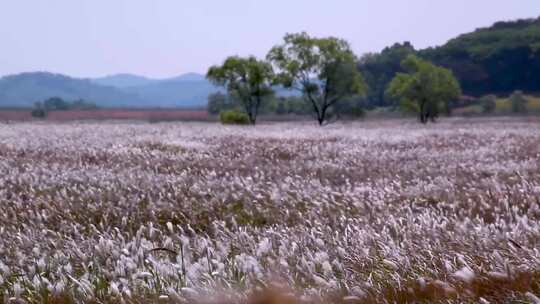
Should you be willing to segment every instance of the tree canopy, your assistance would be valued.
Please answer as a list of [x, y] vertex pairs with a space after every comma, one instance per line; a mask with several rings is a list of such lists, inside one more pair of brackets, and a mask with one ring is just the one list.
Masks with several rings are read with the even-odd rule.
[[276, 46], [269, 52], [267, 59], [274, 64], [278, 71], [276, 78], [277, 82], [287, 88], [297, 89], [311, 105], [320, 125], [328, 122], [328, 115], [336, 104], [348, 97], [365, 93], [366, 87], [363, 79], [356, 67], [356, 58], [349, 45], [345, 40], [332, 37], [322, 38], [311, 37], [306, 33], [299, 33], [295, 34], [287, 34], [284, 39], [284, 43]]
[[207, 79], [218, 85], [226, 87], [229, 95], [234, 96], [242, 105], [249, 118], [250, 124], [255, 124], [261, 104], [265, 97], [273, 94], [272, 83], [274, 76], [273, 67], [268, 63], [251, 56], [247, 58], [233, 56], [226, 59], [224, 63], [220, 66], [214, 66], [209, 69], [207, 75]]
[[461, 90], [459, 84], [451, 72], [447, 69], [435, 65], [427, 61], [421, 59], [413, 55], [409, 55], [402, 63], [403, 68], [408, 72], [404, 73], [398, 73], [390, 83], [387, 90], [388, 95], [400, 100], [403, 108], [419, 113], [419, 118], [422, 123], [426, 123], [430, 119], [433, 121], [439, 114], [442, 108], [451, 100], [459, 97]]
[[385, 90], [387, 86], [393, 78], [399, 72], [405, 72], [401, 64], [408, 55], [415, 54], [415, 49], [408, 41], [402, 44], [397, 43], [390, 47], [385, 48], [379, 53], [370, 53], [361, 57], [358, 64], [358, 68], [365, 80], [369, 89], [367, 93], [366, 100], [368, 105], [374, 107], [382, 107], [395, 105], [395, 101], [385, 94]]

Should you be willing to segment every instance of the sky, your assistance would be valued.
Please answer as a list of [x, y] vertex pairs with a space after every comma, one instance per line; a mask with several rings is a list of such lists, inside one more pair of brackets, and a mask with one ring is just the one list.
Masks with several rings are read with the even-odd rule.
[[409, 41], [417, 48], [441, 45], [457, 35], [490, 25], [497, 21], [540, 16], [540, 0], [305, 0], [6, 0], [0, 0], [0, 75], [37, 71], [46, 71], [80, 77], [97, 77], [119, 73], [131, 73], [156, 78], [166, 78], [190, 72], [204, 73], [209, 66], [220, 63], [229, 55], [254, 55], [263, 57], [273, 45], [280, 43], [286, 33], [305, 31], [314, 36], [336, 36], [348, 40], [358, 55], [368, 52], [376, 52], [396, 42]]

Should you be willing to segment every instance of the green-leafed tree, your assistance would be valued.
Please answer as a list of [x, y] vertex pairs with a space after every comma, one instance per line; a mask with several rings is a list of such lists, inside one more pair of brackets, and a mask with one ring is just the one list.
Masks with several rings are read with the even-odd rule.
[[399, 72], [405, 72], [402, 67], [401, 63], [407, 56], [416, 52], [412, 44], [408, 42], [398, 43], [384, 49], [379, 53], [369, 53], [364, 55], [359, 59], [358, 68], [365, 80], [369, 89], [366, 98], [366, 103], [372, 107], [385, 107], [393, 105], [394, 101], [389, 98], [385, 93], [387, 86], [393, 78]]
[[225, 87], [230, 95], [235, 97], [241, 104], [249, 118], [250, 124], [256, 124], [257, 118], [261, 104], [265, 98], [273, 94], [272, 83], [274, 76], [273, 70], [271, 65], [265, 61], [256, 58], [252, 56], [245, 58], [233, 56], [226, 59], [224, 63], [220, 66], [214, 66], [209, 69], [206, 77], [215, 84]]
[[447, 108], [447, 104], [451, 101], [458, 98], [461, 93], [460, 85], [450, 70], [436, 66], [430, 62], [421, 59], [413, 55], [409, 55], [402, 63], [403, 67], [407, 72], [397, 74], [388, 86], [387, 91], [388, 95], [401, 101], [401, 105], [404, 109], [413, 111], [418, 113], [420, 122], [427, 123], [429, 120], [434, 121], [441, 111]]
[[276, 82], [287, 88], [291, 88], [300, 91], [305, 99], [311, 106], [320, 125], [327, 123], [332, 115], [334, 105], [348, 97], [364, 94], [367, 89], [361, 75], [356, 68], [356, 58], [349, 45], [345, 40], [332, 37], [324, 38], [314, 38], [305, 33], [298, 34], [287, 34], [284, 39], [284, 43], [275, 47], [269, 52], [267, 59], [272, 62], [279, 72], [277, 73]]
[[65, 110], [69, 110], [70, 107], [70, 103], [66, 101], [59, 97], [51, 97], [53, 98], [49, 98], [43, 102], [43, 106], [46, 111], [55, 111], [59, 110], [61, 111]]
[[34, 108], [33, 108], [31, 113], [32, 117], [41, 119], [46, 118], [47, 114], [47, 113], [43, 106], [42, 102], [37, 102], [34, 104]]

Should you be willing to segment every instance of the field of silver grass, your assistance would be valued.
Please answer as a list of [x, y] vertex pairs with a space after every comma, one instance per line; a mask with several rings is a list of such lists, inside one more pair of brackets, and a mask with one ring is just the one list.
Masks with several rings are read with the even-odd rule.
[[0, 297], [7, 303], [186, 303], [199, 302], [240, 303], [249, 301], [255, 292], [272, 288], [277, 295], [263, 303], [296, 303], [314, 301], [338, 303], [400, 303], [426, 301], [496, 303], [518, 301], [540, 304], [540, 120], [500, 118], [467, 120], [453, 119], [426, 126], [403, 120], [336, 124], [321, 128], [312, 124], [273, 124], [254, 127], [231, 127], [202, 123], [71, 123], [53, 124], [25, 123], [0, 125]]

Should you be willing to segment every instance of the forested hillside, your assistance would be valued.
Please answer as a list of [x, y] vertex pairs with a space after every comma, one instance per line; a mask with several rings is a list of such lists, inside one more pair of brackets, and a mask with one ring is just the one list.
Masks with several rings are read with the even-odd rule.
[[499, 22], [488, 28], [479, 29], [472, 33], [462, 35], [450, 41], [443, 46], [420, 51], [420, 55], [440, 65], [450, 68], [460, 81], [463, 89], [466, 94], [478, 96], [490, 93], [501, 94], [508, 94], [516, 90], [521, 90], [531, 92], [536, 92], [540, 91], [540, 31], [540, 18], [532, 20], [520, 20], [512, 22]]
[[387, 106], [394, 103], [391, 99], [384, 95], [385, 89], [395, 73], [402, 72], [400, 61], [410, 54], [415, 53], [419, 56], [434, 63], [451, 69], [460, 82], [464, 95], [480, 96], [488, 94], [508, 95], [517, 90], [533, 93], [540, 92], [540, 26], [540, 18], [507, 22], [499, 22], [488, 28], [482, 28], [470, 33], [461, 35], [442, 46], [417, 51], [410, 43], [396, 44], [385, 49], [381, 53], [363, 55], [359, 63], [359, 68], [369, 85], [368, 104], [372, 106]]

